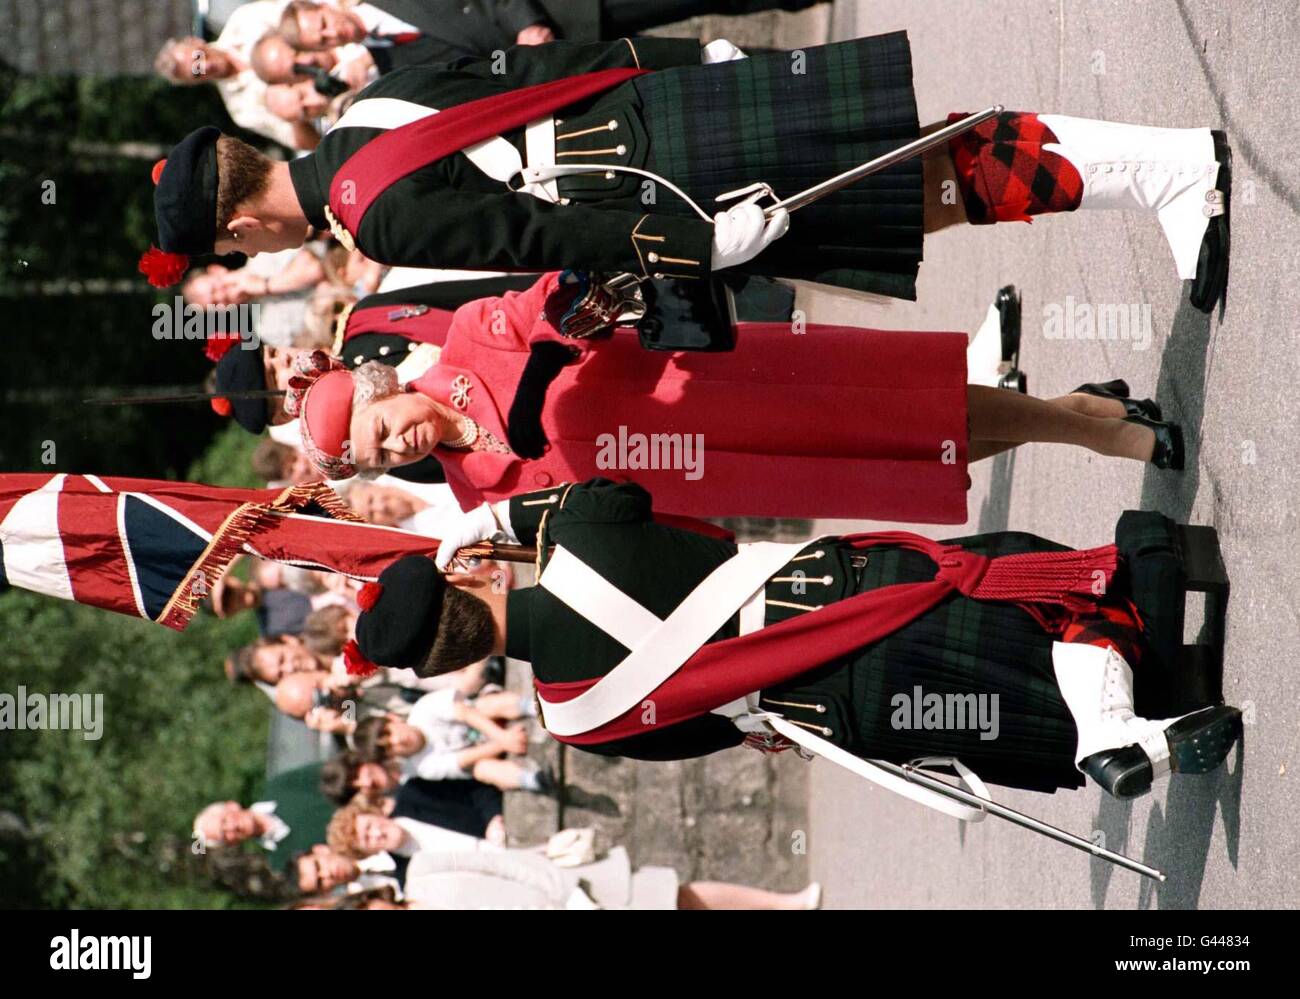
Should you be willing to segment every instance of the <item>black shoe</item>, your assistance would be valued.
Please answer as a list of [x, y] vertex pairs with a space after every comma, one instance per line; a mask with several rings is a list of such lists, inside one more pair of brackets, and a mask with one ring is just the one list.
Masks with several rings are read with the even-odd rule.
[[1117, 379], [1104, 383], [1086, 383], [1073, 390], [1071, 394], [1085, 394], [1097, 397], [1118, 400], [1124, 404], [1127, 417], [1138, 416], [1154, 421], [1162, 421], [1162, 410], [1157, 403], [1150, 399], [1137, 400], [1130, 398], [1130, 390], [1127, 382], [1121, 379]]
[[1232, 151], [1222, 130], [1212, 130], [1216, 158], [1220, 165], [1215, 188], [1223, 194], [1224, 212], [1220, 215], [1211, 217], [1201, 245], [1196, 276], [1193, 282], [1189, 298], [1192, 306], [1204, 313], [1211, 313], [1225, 292], [1228, 279], [1230, 248], [1230, 216]]
[[494, 684], [503, 688], [506, 680], [506, 662], [504, 656], [490, 656], [487, 661], [483, 671], [483, 677], [484, 685]]
[[1176, 773], [1203, 774], [1218, 769], [1242, 733], [1242, 714], [1237, 708], [1225, 705], [1216, 705], [1193, 713], [1174, 723], [1165, 732], [1171, 751], [1171, 770]]
[[1181, 471], [1184, 467], [1185, 454], [1183, 433], [1180, 425], [1172, 422], [1162, 422], [1149, 419], [1143, 416], [1129, 416], [1123, 421], [1147, 427], [1152, 430], [1155, 436], [1155, 446], [1149, 462], [1158, 468]]
[[548, 796], [554, 796], [558, 788], [558, 782], [553, 769], [548, 765], [539, 768], [537, 772], [538, 788], [536, 793]]
[[[1238, 709], [1224, 705], [1216, 705], [1193, 713], [1171, 724], [1164, 733], [1170, 752], [1170, 770], [1179, 773], [1203, 774], [1219, 768], [1242, 732], [1241, 714]], [[1111, 795], [1122, 799], [1135, 798], [1150, 790], [1153, 779], [1153, 768], [1145, 752], [1137, 744], [1093, 754], [1081, 761], [1084, 771]]]
[[1095, 753], [1080, 761], [1084, 772], [1111, 796], [1121, 799], [1135, 798], [1149, 792], [1153, 781], [1153, 769], [1149, 758], [1139, 745], [1131, 745], [1122, 748]]
[[1001, 353], [1000, 376], [997, 387], [1027, 394], [1027, 376], [1019, 367], [1019, 355], [1021, 343], [1021, 297], [1014, 285], [1008, 285], [999, 290], [995, 298], [995, 305], [1000, 315]]

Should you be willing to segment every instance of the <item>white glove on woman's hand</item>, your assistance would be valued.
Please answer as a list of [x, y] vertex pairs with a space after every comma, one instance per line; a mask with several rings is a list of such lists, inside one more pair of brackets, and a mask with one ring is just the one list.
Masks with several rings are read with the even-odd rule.
[[762, 208], [753, 203], [746, 203], [717, 214], [714, 219], [715, 229], [712, 252], [712, 270], [719, 270], [748, 262], [788, 230], [790, 217], [785, 209], [778, 210], [770, 220], [766, 220]]
[[462, 514], [445, 530], [435, 560], [439, 570], [446, 571], [460, 548], [492, 538], [503, 533], [510, 537], [508, 517], [508, 501], [502, 501], [501, 508], [496, 516], [491, 504], [485, 503], [470, 511]]

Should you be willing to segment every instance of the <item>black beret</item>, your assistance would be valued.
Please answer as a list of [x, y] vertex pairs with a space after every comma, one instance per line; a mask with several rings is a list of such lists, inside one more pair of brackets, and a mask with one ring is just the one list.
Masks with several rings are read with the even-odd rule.
[[387, 667], [419, 669], [426, 660], [435, 640], [447, 584], [444, 577], [430, 557], [413, 555], [404, 557], [391, 565], [379, 576], [380, 593], [358, 617], [355, 630], [357, 644], [363, 656], [374, 664]]
[[222, 134], [219, 129], [209, 126], [192, 132], [176, 146], [168, 157], [155, 188], [154, 201], [160, 248], [165, 252], [196, 256], [213, 252], [216, 226], [218, 175], [216, 143]]
[[[242, 392], [267, 389], [263, 347], [254, 350], [244, 349], [245, 340], [228, 350], [217, 364], [215, 371], [215, 385], [217, 393]], [[268, 399], [264, 397], [254, 398], [233, 398], [229, 400], [235, 421], [243, 428], [253, 434], [260, 434], [267, 426]]]

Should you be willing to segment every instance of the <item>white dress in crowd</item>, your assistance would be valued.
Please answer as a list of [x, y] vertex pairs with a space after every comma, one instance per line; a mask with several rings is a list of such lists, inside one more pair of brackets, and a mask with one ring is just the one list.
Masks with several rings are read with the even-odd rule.
[[633, 871], [625, 848], [615, 846], [601, 860], [563, 868], [539, 852], [531, 850], [417, 852], [408, 863], [404, 893], [413, 909], [676, 909], [679, 879], [672, 868], [648, 867]]

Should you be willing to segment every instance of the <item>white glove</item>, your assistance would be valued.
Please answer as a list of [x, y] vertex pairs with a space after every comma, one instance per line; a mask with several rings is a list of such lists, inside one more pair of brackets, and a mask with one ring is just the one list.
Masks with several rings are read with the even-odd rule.
[[790, 217], [785, 209], [778, 210], [770, 220], [766, 220], [762, 208], [753, 203], [744, 203], [714, 216], [715, 231], [712, 252], [712, 269], [717, 270], [740, 265], [754, 258], [765, 248], [788, 231]]
[[747, 58], [746, 54], [731, 42], [725, 39], [715, 39], [702, 48], [702, 64], [708, 65]]
[[485, 503], [461, 516], [444, 529], [444, 536], [440, 543], [435, 559], [437, 567], [446, 572], [460, 548], [494, 538], [501, 533], [512, 541], [516, 540], [510, 527], [508, 516], [508, 501], [502, 501], [495, 509], [491, 504]]

